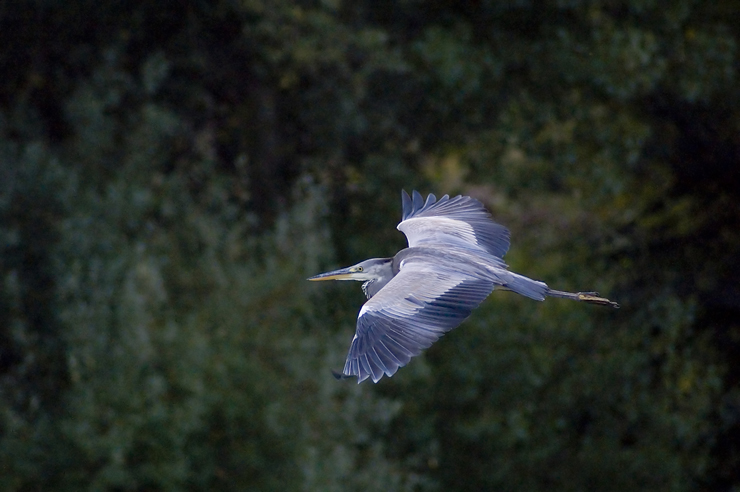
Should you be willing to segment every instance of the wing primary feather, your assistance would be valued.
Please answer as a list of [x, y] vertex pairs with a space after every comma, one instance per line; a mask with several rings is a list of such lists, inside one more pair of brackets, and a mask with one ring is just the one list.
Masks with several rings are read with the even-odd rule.
[[400, 366], [405, 366], [410, 360], [414, 353], [402, 345], [398, 342], [387, 335], [385, 335], [379, 340], [383, 345], [393, 356], [399, 363]]
[[423, 207], [426, 208], [430, 206], [436, 202], [436, 197], [434, 194], [430, 193], [427, 197], [426, 202], [425, 202]]
[[419, 192], [415, 190], [414, 189], [412, 198], [413, 200], [413, 206], [414, 212], [416, 212], [422, 208], [423, 208], [424, 203], [423, 198]]
[[413, 213], [413, 207], [411, 198], [408, 193], [404, 190], [402, 190], [402, 220], [404, 220]]
[[368, 352], [368, 359], [371, 366], [372, 376], [373, 381], [376, 382], [381, 379], [388, 370], [376, 351], [374, 347], [370, 347], [372, 348]]
[[366, 379], [372, 374], [372, 370], [368, 358], [367, 353], [363, 353], [358, 359], [359, 361], [359, 371], [358, 384]]
[[344, 373], [353, 376], [358, 376], [358, 378], [360, 374], [359, 369], [359, 359], [355, 358], [351, 360], [348, 360], [345, 366]]
[[404, 363], [396, 357], [384, 343], [383, 338], [379, 338], [375, 347], [376, 351], [380, 357], [384, 359], [386, 368], [392, 369], [392, 372], [395, 372], [399, 366], [403, 366]]

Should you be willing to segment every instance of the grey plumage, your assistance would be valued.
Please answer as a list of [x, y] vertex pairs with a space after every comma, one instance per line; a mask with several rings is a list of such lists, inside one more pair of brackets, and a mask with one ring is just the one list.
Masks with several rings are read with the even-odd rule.
[[315, 276], [308, 280], [361, 280], [368, 300], [361, 309], [358, 317], [356, 333], [352, 341], [341, 377], [357, 376], [360, 382], [370, 377], [375, 383], [385, 375], [390, 376], [446, 333], [462, 323], [471, 313], [497, 286], [536, 300], [544, 300], [546, 295], [617, 307], [617, 304], [594, 293], [573, 293], [551, 290], [546, 284], [509, 271], [502, 258], [509, 248], [509, 230], [494, 221], [480, 202], [471, 197], [461, 196], [450, 198], [446, 195], [438, 200], [432, 193], [424, 200], [416, 190], [410, 197], [404, 190], [402, 194], [403, 215], [398, 227], [407, 237], [409, 246], [392, 258], [370, 259], [353, 266]]

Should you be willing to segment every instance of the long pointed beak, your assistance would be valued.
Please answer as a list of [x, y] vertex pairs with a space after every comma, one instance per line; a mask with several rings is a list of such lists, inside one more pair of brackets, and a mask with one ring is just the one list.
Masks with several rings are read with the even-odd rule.
[[333, 271], [324, 273], [308, 278], [309, 281], [341, 280], [359, 280], [358, 278], [361, 274], [354, 272], [350, 271], [350, 267], [337, 270]]

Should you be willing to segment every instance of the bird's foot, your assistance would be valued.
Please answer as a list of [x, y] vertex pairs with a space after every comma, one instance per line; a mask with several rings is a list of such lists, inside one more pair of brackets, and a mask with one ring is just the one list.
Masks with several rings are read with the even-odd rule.
[[615, 302], [605, 298], [599, 297], [597, 292], [580, 292], [576, 295], [578, 296], [578, 300], [583, 302], [600, 305], [610, 306], [616, 309], [620, 308], [619, 304]]

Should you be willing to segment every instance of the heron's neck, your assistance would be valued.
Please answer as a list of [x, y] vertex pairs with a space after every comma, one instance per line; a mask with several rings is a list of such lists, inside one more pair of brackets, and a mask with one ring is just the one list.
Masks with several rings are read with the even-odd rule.
[[377, 273], [376, 277], [363, 283], [362, 288], [368, 299], [375, 295], [379, 291], [392, 279], [396, 272], [393, 271], [392, 261], [388, 261], [386, 264], [379, 267]]

